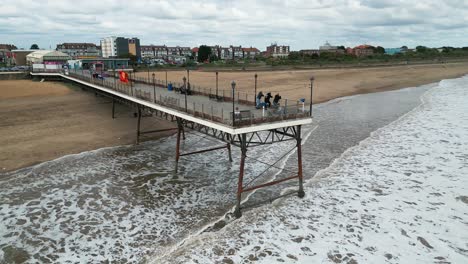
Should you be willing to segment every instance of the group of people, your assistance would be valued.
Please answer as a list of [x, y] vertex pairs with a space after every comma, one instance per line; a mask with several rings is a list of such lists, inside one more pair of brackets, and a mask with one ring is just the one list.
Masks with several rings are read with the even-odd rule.
[[[271, 107], [276, 108], [278, 108], [280, 104], [279, 101], [280, 101], [282, 97], [278, 94], [275, 95], [274, 98], [273, 97], [269, 91], [266, 95], [266, 96], [260, 91], [256, 97], [256, 108], [259, 109], [263, 108], [263, 107], [267, 108]], [[262, 97], [264, 97], [264, 101], [262, 103]], [[272, 97], [273, 99], [273, 103], [271, 103], [271, 99]]]

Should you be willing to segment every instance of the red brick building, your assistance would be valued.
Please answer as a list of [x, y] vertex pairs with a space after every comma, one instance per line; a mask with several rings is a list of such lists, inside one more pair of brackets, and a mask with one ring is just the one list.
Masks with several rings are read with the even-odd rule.
[[290, 51], [290, 46], [278, 45], [276, 43], [271, 45], [266, 48], [266, 53], [265, 53], [267, 57], [286, 57], [288, 56]]

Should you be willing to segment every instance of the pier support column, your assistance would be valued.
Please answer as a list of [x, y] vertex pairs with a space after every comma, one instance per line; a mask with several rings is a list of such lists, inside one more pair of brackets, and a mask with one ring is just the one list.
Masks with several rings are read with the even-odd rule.
[[243, 189], [243, 183], [244, 171], [245, 163], [247, 148], [247, 141], [246, 134], [238, 135], [241, 147], [241, 153], [240, 168], [238, 181], [237, 198], [237, 202], [234, 214], [236, 218], [240, 218], [242, 216], [241, 207], [241, 201]]
[[141, 116], [141, 109], [142, 108], [138, 107], [138, 113], [137, 128], [137, 135], [136, 142], [137, 146], [139, 144], [140, 132]]
[[231, 145], [229, 142], [226, 147], [227, 147], [229, 160], [230, 162], [234, 161], [232, 159], [231, 147]]
[[302, 142], [301, 135], [301, 125], [299, 125], [297, 126], [296, 135], [297, 146], [298, 162], [298, 174], [299, 184], [298, 197], [303, 198], [305, 195], [305, 193], [303, 189], [303, 180], [302, 161], [302, 153], [301, 140]]
[[176, 160], [175, 171], [177, 174], [178, 170], [178, 164], [180, 156], [180, 145], [181, 133], [183, 130], [182, 122], [180, 118], [178, 117], [176, 118], [177, 122], [178, 129], [177, 131], [177, 135], [176, 152]]

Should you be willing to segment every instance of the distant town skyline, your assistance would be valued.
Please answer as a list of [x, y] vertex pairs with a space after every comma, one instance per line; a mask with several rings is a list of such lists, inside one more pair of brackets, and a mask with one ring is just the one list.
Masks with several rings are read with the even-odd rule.
[[203, 44], [228, 46], [233, 45], [252, 46], [263, 50], [273, 42], [283, 45], [288, 45], [294, 50], [316, 48], [328, 41], [332, 44], [352, 47], [361, 44], [379, 45], [386, 47], [392, 47], [424, 45], [432, 47], [449, 46], [468, 46], [468, 1], [431, 1], [406, 2], [394, 0], [378, 0], [292, 1], [226, 1], [134, 1], [130, 3], [110, 0], [92, 1], [88, 0], [74, 1], [60, 1], [2, 0], [2, 8], [0, 12], [0, 38], [2, 43], [8, 43], [27, 49], [35, 42], [40, 48], [55, 49], [57, 44], [65, 42], [86, 42], [98, 44], [101, 38], [111, 36], [138, 37], [143, 45], [198, 46]]

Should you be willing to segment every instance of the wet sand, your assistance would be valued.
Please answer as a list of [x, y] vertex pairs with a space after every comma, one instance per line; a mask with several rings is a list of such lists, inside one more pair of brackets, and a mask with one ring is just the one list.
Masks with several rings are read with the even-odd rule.
[[[314, 91], [314, 102], [324, 102], [339, 97], [358, 94], [385, 91], [409, 87], [413, 87], [435, 82], [443, 79], [456, 78], [468, 73], [468, 63], [458, 63], [436, 64], [365, 68], [339, 69], [296, 70], [258, 72], [258, 82], [257, 91], [280, 93], [284, 99], [296, 100], [302, 98], [309, 98], [310, 94], [309, 85], [311, 76], [315, 76]], [[230, 84], [233, 80], [237, 83], [236, 88], [241, 92], [254, 93], [254, 78], [255, 72], [237, 72], [219, 72], [219, 89], [231, 90]], [[191, 70], [190, 75], [190, 81], [192, 85], [215, 89], [216, 85], [216, 76], [214, 72]], [[182, 82], [182, 78], [187, 75], [186, 71], [168, 71], [168, 81]], [[165, 80], [165, 72], [155, 72], [157, 79]], [[147, 72], [138, 72], [138, 76], [147, 78]]]
[[[116, 105], [116, 119], [111, 119], [112, 104], [110, 99], [102, 97], [96, 97], [93, 93], [83, 91], [78, 87], [69, 85], [59, 82], [34, 82], [27, 80], [17, 80], [13, 81], [0, 81], [0, 171], [4, 172], [46, 161], [70, 154], [111, 146], [131, 144], [135, 143], [136, 135], [136, 120], [131, 109], [122, 105]], [[172, 126], [169, 122], [165, 122], [152, 118], [142, 118], [142, 130], [154, 129], [157, 127], [164, 128]], [[158, 137], [168, 135], [167, 133], [149, 136], [145, 139], [154, 139]]]

